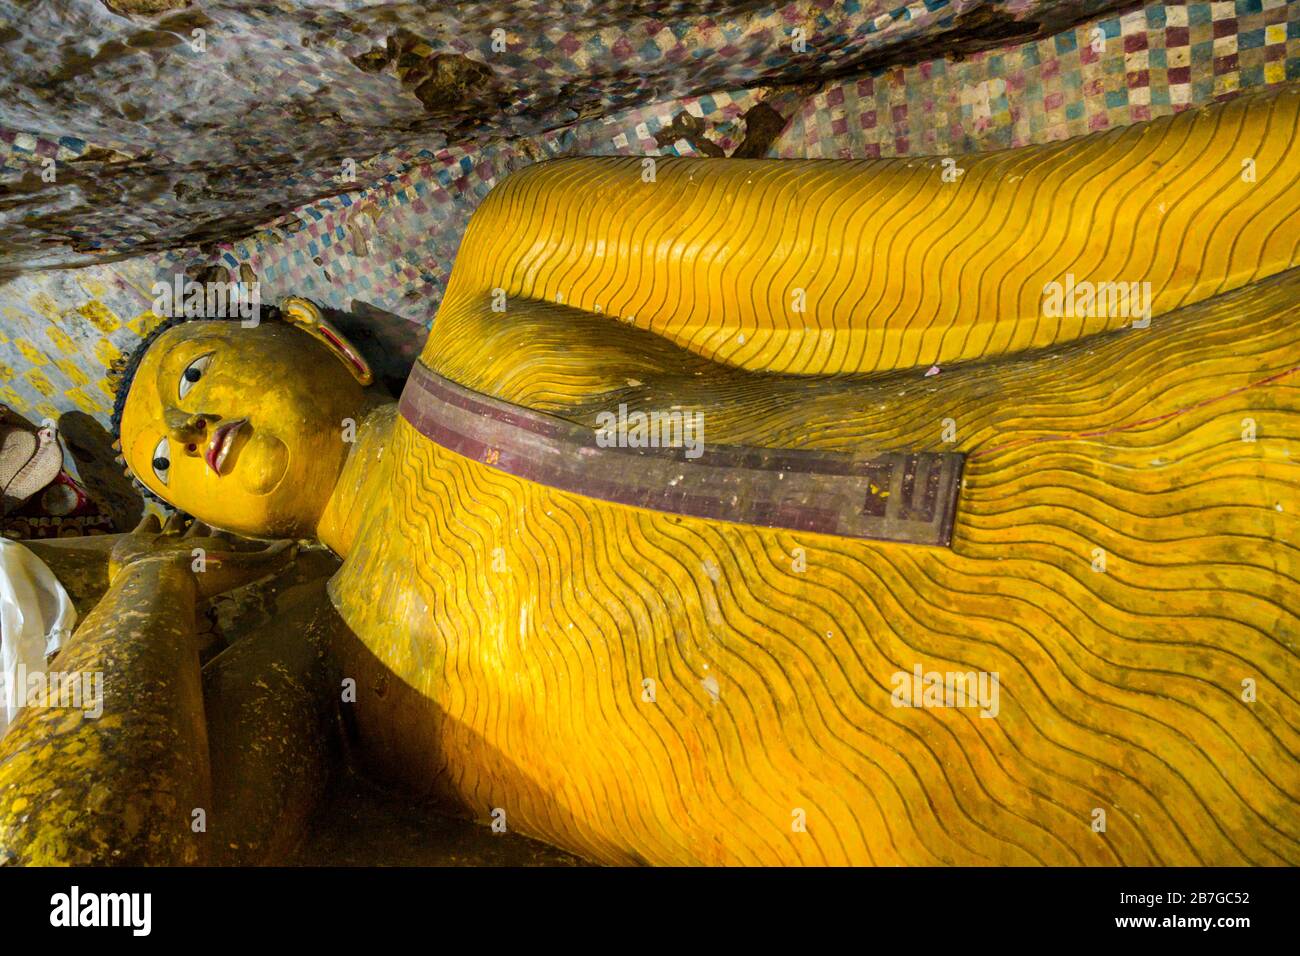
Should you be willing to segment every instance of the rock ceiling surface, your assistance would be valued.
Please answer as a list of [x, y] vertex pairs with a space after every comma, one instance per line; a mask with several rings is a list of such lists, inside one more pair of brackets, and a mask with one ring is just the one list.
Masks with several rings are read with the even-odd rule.
[[738, 0], [686, 3], [669, 0], [504, 0], [414, 3], [325, 0], [248, 3], [205, 0], [0, 0], [0, 276], [240, 237], [289, 209], [395, 171], [392, 162], [373, 158], [398, 147], [432, 148], [534, 134], [629, 106], [711, 91], [764, 85], [807, 84], [953, 50], [976, 50], [1011, 39], [1039, 36], [1118, 4], [1110, 0], [804, 0], [783, 4]]

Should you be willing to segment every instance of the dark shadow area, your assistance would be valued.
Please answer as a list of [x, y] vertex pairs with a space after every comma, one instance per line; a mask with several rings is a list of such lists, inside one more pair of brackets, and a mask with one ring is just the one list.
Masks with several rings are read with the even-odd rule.
[[285, 863], [298, 866], [584, 866], [585, 862], [551, 846], [511, 833], [493, 833], [488, 827], [446, 815], [429, 802], [393, 796], [366, 783], [353, 772], [338, 773], [315, 812], [303, 842]]
[[135, 527], [143, 516], [144, 500], [139, 490], [116, 462], [117, 453], [112, 449], [113, 435], [93, 417], [81, 411], [68, 411], [59, 418], [58, 427], [65, 453], [73, 460], [81, 484], [91, 499], [110, 515], [117, 530], [126, 531]]
[[411, 368], [423, 346], [428, 333], [424, 326], [360, 299], [353, 299], [348, 312], [323, 307], [324, 316], [345, 334], [370, 364], [376, 381], [394, 397], [400, 396]]

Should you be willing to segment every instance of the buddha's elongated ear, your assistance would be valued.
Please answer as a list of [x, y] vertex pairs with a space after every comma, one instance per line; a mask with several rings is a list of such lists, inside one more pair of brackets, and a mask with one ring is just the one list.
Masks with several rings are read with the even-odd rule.
[[368, 364], [359, 352], [337, 328], [324, 317], [318, 306], [304, 298], [292, 296], [281, 301], [280, 310], [284, 320], [302, 329], [325, 345], [343, 362], [359, 383], [365, 386], [373, 383], [373, 374]]

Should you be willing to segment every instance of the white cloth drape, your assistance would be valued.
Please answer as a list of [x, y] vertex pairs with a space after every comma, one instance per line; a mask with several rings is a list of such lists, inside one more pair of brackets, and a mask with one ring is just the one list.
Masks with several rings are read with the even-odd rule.
[[0, 537], [0, 737], [3, 735], [25, 701], [26, 685], [21, 678], [28, 673], [45, 673], [47, 655], [53, 654], [71, 633], [76, 621], [76, 612], [65, 590], [48, 566], [30, 550], [18, 542]]

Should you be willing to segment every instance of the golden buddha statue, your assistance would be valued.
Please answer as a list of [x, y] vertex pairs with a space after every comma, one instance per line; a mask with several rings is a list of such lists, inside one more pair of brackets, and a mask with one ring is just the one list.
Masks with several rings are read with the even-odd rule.
[[[291, 560], [291, 551], [238, 551], [206, 529], [145, 528], [117, 544], [109, 589], [63, 653], [147, 694], [105, 700], [105, 718], [25, 714], [0, 746], [0, 843], [18, 861], [262, 859], [274, 850], [269, 826], [215, 848], [193, 834], [190, 814], [214, 801], [262, 821], [304, 805], [310, 759], [235, 741], [324, 737], [330, 706], [343, 707], [367, 773], [600, 862], [668, 864], [1294, 864], [1300, 861], [1300, 710], [1296, 698], [1298, 477], [1290, 449], [1300, 435], [1300, 92], [1286, 88], [1068, 142], [955, 158], [857, 162], [582, 158], [541, 163], [510, 176], [474, 213], [428, 342], [398, 404], [374, 394], [363, 359], [309, 302], [290, 299], [272, 322], [185, 321], [147, 341], [120, 396], [120, 446], [129, 470], [154, 494], [212, 527], [260, 539], [318, 539], [344, 561], [327, 592], [304, 601], [218, 685], [200, 675], [185, 621], [197, 599]], [[250, 689], [246, 676], [290, 653], [295, 665], [269, 668], [278, 697]], [[208, 571], [189, 570], [196, 541], [207, 549]]]

